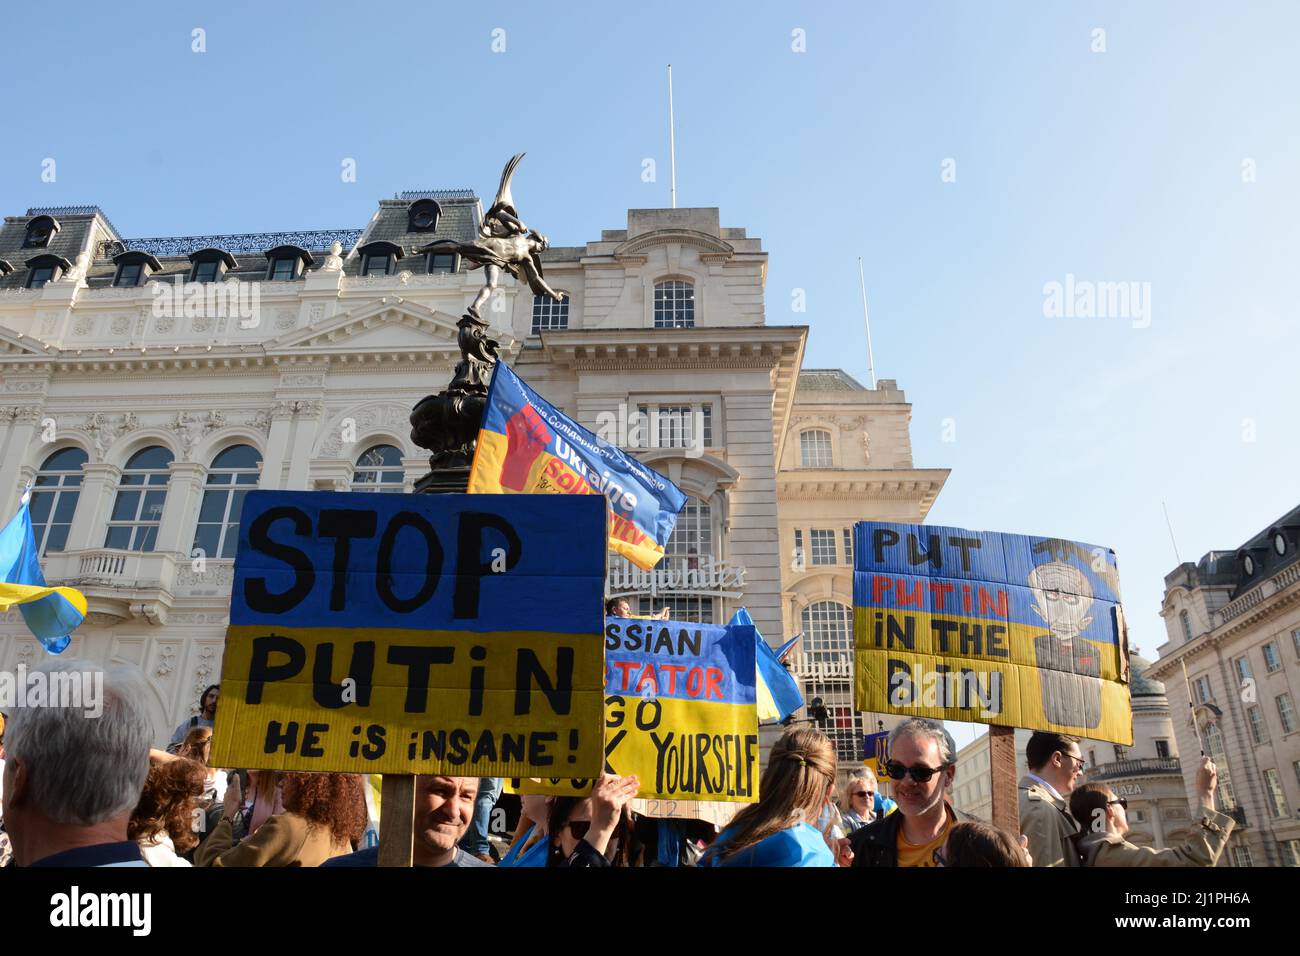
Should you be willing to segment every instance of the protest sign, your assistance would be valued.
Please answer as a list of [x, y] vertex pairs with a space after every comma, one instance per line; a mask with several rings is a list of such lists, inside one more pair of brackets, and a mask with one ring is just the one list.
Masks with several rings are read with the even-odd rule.
[[854, 597], [856, 705], [861, 711], [893, 713], [1059, 732], [1128, 744], [1132, 743], [1126, 636], [1115, 556], [1111, 550], [1063, 540], [932, 526], [863, 522], [855, 526]]
[[686, 497], [675, 484], [610, 443], [604, 441], [563, 414], [522, 381], [504, 362], [497, 362], [480, 430], [468, 490], [473, 494], [536, 493], [604, 496], [610, 509], [609, 548], [643, 569], [650, 570], [659, 562]]
[[[758, 729], [755, 690], [755, 631], [752, 625], [719, 626], [679, 622], [609, 618], [606, 623], [605, 771], [622, 775], [634, 774], [640, 779], [639, 797], [684, 800], [752, 802], [758, 798]], [[581, 796], [590, 792], [591, 779], [546, 775], [545, 779], [521, 782], [522, 792]]]
[[244, 500], [212, 758], [215, 765], [278, 770], [481, 776], [596, 773], [601, 767], [603, 704], [602, 637], [606, 518], [600, 500], [574, 497], [529, 498], [253, 491]]
[[735, 802], [661, 799], [644, 799], [638, 798], [630, 801], [630, 808], [636, 815], [656, 819], [685, 820], [701, 820], [713, 824], [723, 829], [744, 806]]
[[888, 759], [888, 733], [884, 731], [864, 735], [863, 759], [865, 766], [872, 770], [879, 780], [885, 778], [884, 767]]

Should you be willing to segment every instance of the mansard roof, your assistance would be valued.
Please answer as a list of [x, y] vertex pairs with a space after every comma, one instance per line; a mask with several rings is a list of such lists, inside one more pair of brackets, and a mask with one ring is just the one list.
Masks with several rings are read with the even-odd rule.
[[798, 383], [798, 388], [802, 391], [864, 391], [868, 389], [842, 369], [805, 369], [800, 372]]

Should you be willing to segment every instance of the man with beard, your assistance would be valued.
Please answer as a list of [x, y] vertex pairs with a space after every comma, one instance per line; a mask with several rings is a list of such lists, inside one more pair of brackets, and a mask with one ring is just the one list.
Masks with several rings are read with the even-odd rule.
[[[419, 867], [475, 867], [492, 865], [483, 862], [458, 847], [472, 820], [479, 786], [479, 777], [454, 777], [435, 775], [420, 775], [416, 777], [415, 814], [411, 865]], [[372, 847], [354, 853], [333, 858], [321, 865], [326, 867], [347, 866], [377, 866], [379, 847]]]
[[200, 713], [185, 720], [177, 727], [167, 747], [167, 752], [173, 754], [177, 753], [189, 731], [196, 727], [211, 728], [215, 726], [215, 718], [219, 695], [219, 685], [210, 685], [204, 691], [200, 699]]
[[892, 780], [897, 810], [857, 830], [848, 838], [853, 854], [852, 867], [933, 867], [943, 865], [939, 853], [954, 822], [973, 819], [952, 809], [945, 798], [955, 775], [956, 744], [939, 721], [910, 717], [891, 731], [888, 743], [889, 759], [884, 768]]

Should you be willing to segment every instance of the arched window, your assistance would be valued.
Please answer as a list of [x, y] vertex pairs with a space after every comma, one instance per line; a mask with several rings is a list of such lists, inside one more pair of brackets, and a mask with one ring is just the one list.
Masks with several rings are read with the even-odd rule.
[[830, 432], [826, 430], [816, 429], [801, 431], [800, 438], [801, 462], [803, 467], [812, 468], [833, 468], [832, 440]]
[[671, 280], [655, 284], [654, 292], [654, 328], [693, 328], [695, 299], [693, 285], [687, 281]]
[[204, 557], [217, 558], [234, 558], [237, 546], [239, 523], [244, 495], [257, 485], [262, 458], [259, 452], [251, 446], [241, 444], [224, 449], [215, 457], [209, 470], [199, 515], [193, 547]]
[[674, 530], [665, 546], [665, 560], [669, 562], [668, 567], [673, 568], [698, 569], [702, 557], [713, 553], [713, 531], [710, 505], [693, 497], [688, 497], [686, 504], [678, 514]]
[[802, 611], [803, 652], [806, 659], [812, 662], [835, 663], [844, 661], [843, 655], [853, 652], [852, 613], [850, 608], [837, 602], [824, 601], [809, 605]]
[[568, 328], [569, 306], [569, 296], [557, 300], [545, 294], [534, 297], [532, 315], [532, 333], [536, 334], [542, 331], [564, 330]]
[[1190, 619], [1188, 611], [1182, 610], [1179, 615], [1184, 638], [1185, 642], [1193, 639], [1193, 636], [1190, 623]]
[[821, 697], [828, 714], [827, 723], [819, 728], [834, 742], [839, 760], [857, 763], [862, 760], [864, 718], [854, 707], [854, 688], [851, 665], [853, 656], [852, 609], [845, 605], [831, 600], [811, 604], [802, 611], [803, 658], [808, 664], [821, 665], [816, 676], [806, 678], [802, 681], [805, 700], [811, 702], [814, 697]]
[[35, 478], [29, 510], [38, 555], [63, 551], [78, 499], [83, 475], [81, 469], [88, 459], [87, 453], [79, 448], [69, 447], [55, 452], [45, 460]]
[[398, 448], [390, 445], [378, 445], [370, 448], [359, 456], [354, 473], [351, 487], [353, 491], [364, 492], [399, 493], [403, 491], [404, 472], [401, 461], [402, 453]]
[[[696, 498], [688, 496], [686, 504], [678, 514], [674, 530], [666, 543], [665, 554], [657, 569], [685, 576], [685, 572], [704, 568], [714, 549], [714, 540], [711, 505]], [[701, 623], [714, 623], [716, 619], [715, 598], [706, 595], [688, 594], [675, 594], [670, 591], [653, 596], [642, 594], [633, 610], [641, 614], [653, 614], [668, 606], [673, 620]]]
[[165, 501], [170, 474], [169, 467], [174, 458], [171, 451], [161, 446], [150, 446], [134, 454], [123, 469], [104, 547], [143, 552], [153, 551]]

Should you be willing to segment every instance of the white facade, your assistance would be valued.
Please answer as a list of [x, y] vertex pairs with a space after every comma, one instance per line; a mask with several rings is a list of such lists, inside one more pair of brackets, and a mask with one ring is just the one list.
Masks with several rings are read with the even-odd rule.
[[[482, 271], [447, 271], [413, 250], [436, 236], [468, 240], [482, 211], [471, 194], [430, 193], [440, 204], [437, 232], [416, 234], [409, 198], [382, 201], [375, 219], [332, 256], [328, 233], [124, 241], [98, 209], [52, 210], [61, 227], [44, 250], [26, 248], [35, 214], [6, 219], [0, 243], [0, 506], [11, 514], [27, 480], [38, 481], [32, 507], [48, 581], [79, 587], [89, 599], [90, 615], [74, 634], [69, 654], [139, 664], [154, 692], [150, 704], [160, 741], [194, 709], [202, 687], [219, 680], [241, 488], [409, 491], [427, 467], [427, 452], [412, 445], [408, 417], [416, 401], [447, 386], [459, 357], [456, 323], [482, 284]], [[905, 402], [892, 383], [839, 396], [836, 456], [828, 467], [806, 468], [790, 455], [806, 422], [826, 419], [825, 394], [808, 406], [801, 370], [807, 327], [764, 325], [765, 251], [742, 230], [720, 227], [717, 209], [629, 210], [628, 225], [584, 246], [551, 248], [544, 259], [548, 282], [571, 297], [563, 304], [541, 299], [507, 277], [486, 312], [505, 359], [548, 400], [603, 436], [615, 439], [676, 482], [690, 498], [661, 567], [648, 578], [611, 559], [610, 588], [648, 609], [670, 603], [681, 618], [722, 622], [744, 605], [773, 644], [797, 627], [808, 606], [831, 598], [851, 606], [848, 566], [830, 576], [791, 571], [781, 506], [804, 520], [841, 527], [866, 517], [920, 520], [947, 473], [912, 471]], [[0, 619], [0, 669], [32, 662], [41, 652], [14, 611]], [[240, 291], [224, 303], [187, 299], [196, 270], [225, 250], [225, 282], [198, 283], [199, 297], [216, 287]], [[56, 262], [44, 286], [29, 259], [33, 253]], [[124, 269], [143, 261], [138, 285]]]

